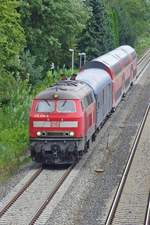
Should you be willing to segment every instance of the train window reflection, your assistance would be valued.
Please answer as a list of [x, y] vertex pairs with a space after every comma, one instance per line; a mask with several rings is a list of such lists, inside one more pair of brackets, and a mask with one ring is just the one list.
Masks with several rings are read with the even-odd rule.
[[76, 109], [75, 102], [71, 100], [58, 100], [57, 105], [57, 111], [60, 112], [67, 113], [72, 112], [76, 112]]
[[55, 108], [55, 105], [53, 101], [47, 100], [42, 100], [37, 104], [36, 111], [37, 112], [44, 112], [42, 113], [50, 112], [48, 113], [53, 112], [54, 112]]

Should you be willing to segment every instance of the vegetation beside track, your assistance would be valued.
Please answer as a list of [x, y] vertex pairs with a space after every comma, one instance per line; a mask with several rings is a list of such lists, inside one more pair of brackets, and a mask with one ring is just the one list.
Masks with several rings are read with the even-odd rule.
[[[48, 71], [46, 77], [40, 82], [35, 85], [33, 90], [31, 83], [30, 84], [28, 79], [23, 80], [19, 78], [15, 79], [12, 77], [9, 78], [9, 82], [7, 82], [7, 86], [3, 79], [2, 80], [0, 76], [1, 87], [1, 91], [7, 89], [7, 93], [2, 99], [0, 109], [0, 180], [2, 180], [10, 174], [12, 174], [16, 168], [27, 161], [29, 157], [27, 153], [28, 145], [28, 124], [29, 110], [32, 98], [40, 91], [50, 86], [54, 83], [60, 79], [61, 70], [60, 70], [52, 75], [51, 71]], [[65, 74], [69, 77], [71, 74], [71, 70], [67, 70]]]
[[[36, 93], [60, 79], [60, 74], [65, 72], [67, 76], [71, 76], [71, 70], [67, 70], [71, 65], [71, 54], [68, 49], [72, 47], [75, 51], [75, 66], [79, 68], [79, 52], [86, 52], [88, 60], [100, 55], [122, 44], [129, 44], [136, 48], [139, 57], [141, 56], [150, 45], [150, 5], [148, 1], [138, 0], [128, 0], [124, 1], [116, 0], [107, 1], [93, 0], [84, 1], [80, 0], [53, 1], [6, 0], [2, 0], [0, 6], [1, 15], [0, 20], [0, 110], [0, 174], [7, 175], [20, 165], [23, 160], [22, 156], [26, 154], [26, 150], [28, 145], [28, 116], [31, 100]], [[50, 63], [55, 62], [55, 73], [53, 76], [50, 70]]]
[[137, 40], [137, 42], [135, 46], [136, 52], [137, 50], [138, 58], [140, 58], [148, 48], [149, 50], [150, 48], [150, 37], [146, 32], [144, 35], [140, 36]]

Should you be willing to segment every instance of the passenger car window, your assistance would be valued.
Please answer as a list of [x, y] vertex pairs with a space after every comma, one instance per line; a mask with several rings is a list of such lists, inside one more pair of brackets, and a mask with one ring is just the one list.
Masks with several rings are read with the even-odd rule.
[[90, 93], [87, 97], [88, 105], [90, 105], [93, 101], [93, 97]]
[[85, 110], [88, 106], [88, 103], [87, 96], [85, 96], [82, 101], [82, 103]]
[[76, 112], [76, 106], [74, 101], [72, 100], [58, 100], [57, 105], [57, 111], [60, 112], [67, 113], [72, 112]]
[[36, 112], [44, 112], [42, 113], [50, 112], [54, 112], [55, 108], [55, 104], [54, 101], [46, 100], [40, 100], [37, 105], [36, 108]]

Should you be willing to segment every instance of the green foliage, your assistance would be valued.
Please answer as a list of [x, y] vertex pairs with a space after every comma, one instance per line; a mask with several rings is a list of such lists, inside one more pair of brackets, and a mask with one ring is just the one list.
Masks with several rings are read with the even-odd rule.
[[42, 74], [43, 68], [42, 66], [38, 66], [38, 64], [36, 67], [36, 56], [32, 56], [29, 51], [27, 51], [23, 53], [20, 58], [21, 59], [20, 66], [20, 74], [19, 74], [22, 79], [29, 79], [29, 83], [33, 85], [34, 85], [39, 82], [42, 78]]
[[[14, 165], [15, 165], [19, 162], [19, 158], [23, 153], [25, 151], [25, 147], [27, 147], [28, 133], [28, 121], [29, 105], [31, 97], [30, 92], [30, 87], [27, 80], [22, 81], [19, 78], [16, 80], [10, 76], [6, 77], [5, 75], [2, 80], [1, 76], [1, 81], [7, 86], [7, 90], [6, 92], [3, 88], [3, 95], [1, 96], [2, 102], [0, 110], [0, 172], [2, 172], [6, 170], [10, 171]], [[3, 100], [5, 95], [5, 94], [8, 90], [9, 96], [9, 101], [7, 98], [7, 102]], [[8, 79], [11, 78], [10, 80]]]
[[88, 15], [85, 9], [81, 0], [69, 0], [61, 1], [63, 0], [51, 1], [47, 0], [43, 1], [36, 0], [32, 1], [28, 0], [22, 0], [20, 11], [27, 40], [27, 47], [30, 51], [32, 56], [36, 56], [36, 65], [41, 65], [46, 72], [50, 67], [51, 61], [58, 65], [62, 65], [68, 62], [68, 58], [70, 58], [69, 48], [75, 48], [77, 40], [77, 37], [83, 28]]
[[19, 64], [19, 54], [22, 49], [23, 49], [25, 42], [24, 32], [23, 29], [20, 24], [20, 16], [16, 9], [18, 8], [19, 4], [20, 3], [16, 0], [1, 0], [0, 7], [0, 13], [1, 11], [0, 18], [0, 69], [11, 70], [11, 67], [13, 67], [17, 65], [15, 64]]
[[133, 21], [130, 21], [130, 25], [131, 25], [133, 30], [135, 34], [135, 35], [139, 35], [144, 31], [146, 27], [146, 23], [143, 22], [146, 21], [147, 8], [144, 1], [142, 0], [124, 0], [126, 1], [122, 1], [121, 6], [122, 4], [122, 8], [124, 8], [127, 13], [128, 18], [129, 18]]
[[114, 40], [115, 46], [119, 46], [119, 41], [120, 37], [119, 30], [119, 26], [118, 15], [116, 11], [117, 10], [112, 9], [114, 8], [109, 8], [109, 12], [111, 24], [113, 34], [113, 38]]
[[[46, 88], [50, 87], [51, 86], [60, 80], [61, 80], [61, 76], [63, 73], [66, 77], [70, 78], [68, 77], [71, 77], [72, 73], [72, 70], [65, 70], [65, 71], [62, 69], [59, 70], [54, 72], [54, 74], [51, 73], [53, 72], [49, 71], [51, 70], [47, 71], [45, 78], [41, 81], [43, 82], [40, 82], [35, 85], [33, 90], [32, 91], [32, 95], [34, 96], [38, 93]], [[77, 73], [77, 70], [75, 70], [74, 73]]]
[[135, 46], [138, 56], [138, 57], [142, 56], [147, 49], [149, 49], [150, 45], [150, 37], [149, 33], [147, 33], [143, 34], [141, 37], [140, 35], [136, 42]]
[[25, 152], [27, 145], [27, 128], [26, 126], [26, 130], [24, 126], [20, 127], [16, 127], [2, 130], [0, 133], [0, 174], [6, 175], [14, 170], [15, 167], [16, 169], [16, 165], [20, 163], [20, 156]]
[[122, 45], [126, 44], [133, 45], [134, 45], [134, 44], [136, 37], [135, 32], [133, 30], [132, 24], [129, 16], [128, 15], [128, 14], [124, 9], [119, 6], [119, 7], [116, 8], [116, 11], [118, 15], [118, 23], [119, 35], [120, 33], [119, 38], [119, 44]]
[[10, 97], [11, 93], [13, 90], [13, 88], [12, 88], [14, 84], [15, 80], [13, 76], [11, 74], [7, 74], [5, 70], [1, 69], [3, 70], [0, 70], [0, 105], [8, 103], [10, 101]]
[[104, 4], [104, 1], [96, 0], [89, 0], [88, 3], [87, 3], [91, 10], [91, 15], [83, 32], [79, 42], [79, 47], [81, 51], [85, 51], [90, 59], [100, 55], [114, 48], [115, 44], [114, 36], [113, 31], [111, 27], [111, 18], [110, 14], [106, 8]]
[[136, 42], [136, 41], [146, 30], [150, 30], [150, 22], [149, 24], [150, 18], [150, 5], [148, 1], [138, 0], [126, 0], [122, 1], [118, 0], [110, 0], [112, 1], [107, 1], [115, 12], [117, 16], [119, 33], [119, 44], [129, 44], [134, 46]]

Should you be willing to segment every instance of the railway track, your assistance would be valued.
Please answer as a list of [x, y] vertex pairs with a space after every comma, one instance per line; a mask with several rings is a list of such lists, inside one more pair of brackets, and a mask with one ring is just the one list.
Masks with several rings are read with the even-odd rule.
[[[29, 225], [33, 225], [39, 217], [47, 205], [52, 199], [55, 194], [61, 186], [72, 170], [74, 166], [74, 164], [67, 169], [63, 170], [49, 171], [45, 171], [41, 168], [37, 170], [25, 184], [9, 202], [5, 205], [3, 209], [0, 210], [0, 224], [3, 225], [8, 225], [13, 223], [20, 225], [20, 224], [25, 225], [25, 224]], [[37, 195], [34, 203], [33, 203], [31, 195], [33, 194]], [[45, 185], [41, 185], [41, 183], [43, 183], [46, 178], [47, 175], [48, 179], [48, 180]], [[43, 197], [39, 195], [43, 193], [46, 192], [46, 194], [43, 199]], [[50, 177], [55, 173], [55, 178]], [[34, 194], [36, 189], [37, 189], [38, 194]], [[33, 209], [31, 210], [31, 206], [34, 207], [34, 211]], [[39, 203], [39, 198], [41, 198], [41, 199]], [[21, 215], [18, 215], [20, 211]], [[37, 180], [40, 179], [38, 183]], [[23, 216], [24, 214], [27, 214], [23, 217]], [[50, 176], [47, 174], [50, 173]], [[57, 173], [57, 177], [56, 179], [56, 175]], [[30, 213], [32, 210], [31, 214]]]
[[60, 179], [58, 181], [56, 185], [45, 201], [43, 203], [39, 209], [38, 210], [34, 217], [32, 219], [30, 223], [28, 224], [30, 225], [34, 225], [36, 221], [42, 213], [43, 211], [50, 202], [57, 191], [61, 186], [66, 178], [67, 178], [70, 173], [75, 165], [71, 165], [73, 166], [70, 166]]
[[139, 59], [138, 64], [139, 64], [144, 61], [145, 57], [147, 57], [150, 53], [150, 49], [147, 51], [146, 51], [144, 55]]
[[[61, 170], [60, 173], [57, 177], [57, 179], [53, 178], [55, 177], [55, 172], [53, 171], [49, 171], [48, 170], [47, 175], [43, 175], [44, 173], [43, 169], [41, 168], [37, 170], [36, 171], [16, 194], [2, 207], [0, 207], [0, 224], [2, 225], [6, 225], [12, 224], [13, 219], [14, 220], [16, 225], [20, 225], [20, 223], [23, 225], [28, 224], [26, 225], [31, 225], [35, 224], [37, 220], [42, 213], [43, 211], [52, 199], [65, 180], [67, 178], [74, 166], [75, 165], [73, 165], [66, 170], [62, 172]], [[36, 203], [36, 199], [34, 199], [35, 203], [33, 204], [32, 198], [31, 202], [27, 202], [29, 206], [26, 210], [26, 212], [25, 213], [24, 208], [28, 207], [23, 204], [24, 200], [22, 200], [25, 195], [25, 199], [29, 199], [31, 195], [30, 194], [34, 195], [35, 194], [35, 190], [39, 189], [40, 188], [39, 192], [44, 193], [46, 188], [47, 190], [46, 196], [38, 196], [37, 198], [41, 197], [42, 201]], [[138, 67], [138, 72], [137, 79], [148, 64], [149, 64], [150, 60], [150, 50], [139, 60], [138, 64], [139, 68]], [[31, 204], [32, 205], [36, 205], [35, 209], [32, 211], [31, 216], [29, 212], [31, 208]], [[17, 214], [21, 212], [22, 212], [25, 218], [24, 220], [21, 214], [19, 219], [17, 219]], [[46, 185], [44, 186], [41, 185], [44, 181], [48, 176], [48, 180]], [[38, 178], [41, 182], [37, 182]], [[19, 221], [20, 217], [22, 219]], [[30, 192], [29, 196], [28, 192]], [[27, 218], [28, 216], [28, 220], [27, 222]], [[106, 225], [110, 224], [106, 223]], [[37, 186], [36, 181], [38, 184]], [[56, 172], [59, 173], [59, 171]], [[26, 214], [27, 211], [27, 216]]]
[[150, 223], [150, 192], [149, 195], [148, 200], [146, 213], [145, 218], [144, 225], [149, 225]]
[[[127, 177], [133, 160], [134, 158], [135, 153], [139, 142], [145, 125], [148, 115], [148, 114], [150, 110], [150, 103], [147, 108], [142, 121], [140, 126], [138, 130], [131, 149], [129, 157], [127, 161], [126, 167], [125, 168], [119, 185], [117, 190], [113, 201], [108, 215], [106, 220], [105, 225], [111, 225], [115, 216], [116, 211], [123, 191], [124, 185], [125, 187]], [[146, 220], [148, 221], [149, 219], [148, 220], [149, 215], [149, 211], [147, 209], [148, 215], [148, 216]], [[145, 222], [145, 225], [147, 225], [149, 224]]]
[[27, 189], [34, 181], [40, 174], [42, 172], [42, 168], [39, 168], [39, 169], [35, 171], [35, 172], [30, 178], [24, 185], [17, 193], [6, 205], [0, 212], [0, 219], [7, 211], [17, 200]]
[[150, 62], [150, 49], [142, 56], [144, 57], [140, 58], [137, 64], [137, 73], [136, 78], [137, 80], [139, 76], [140, 77], [141, 74], [148, 65]]

